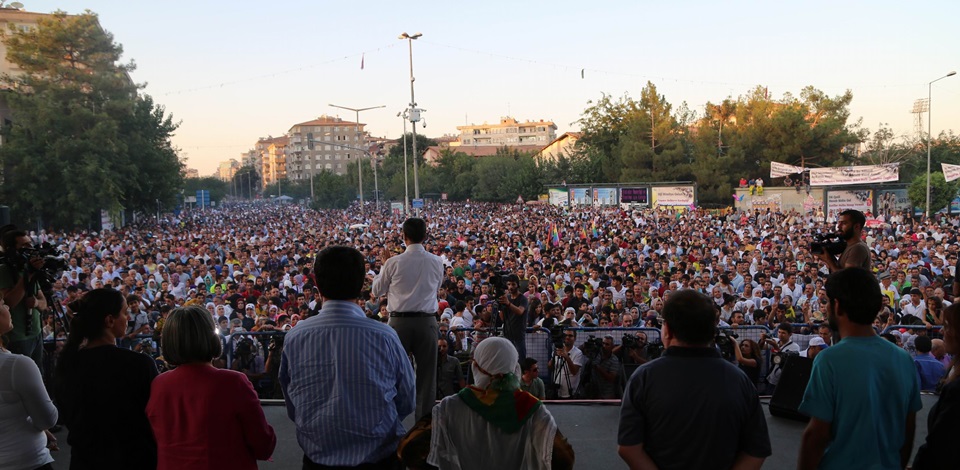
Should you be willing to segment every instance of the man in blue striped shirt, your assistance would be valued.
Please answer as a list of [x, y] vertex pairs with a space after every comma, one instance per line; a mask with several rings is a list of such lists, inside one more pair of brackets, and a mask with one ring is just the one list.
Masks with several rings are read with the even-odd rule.
[[413, 368], [395, 331], [387, 325], [367, 319], [356, 302], [360, 294], [364, 279], [364, 260], [360, 252], [350, 247], [336, 246], [326, 248], [318, 254], [314, 270], [323, 305], [318, 315], [302, 321], [286, 335], [279, 376], [284, 392], [288, 415], [296, 424], [298, 441], [304, 452], [303, 469], [350, 468], [397, 468], [396, 448], [405, 430], [400, 421], [415, 410], [415, 381]]

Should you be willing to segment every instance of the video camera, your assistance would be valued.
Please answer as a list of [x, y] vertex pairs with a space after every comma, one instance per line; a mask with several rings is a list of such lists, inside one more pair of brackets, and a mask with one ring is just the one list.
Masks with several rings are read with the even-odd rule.
[[45, 283], [52, 283], [62, 275], [63, 271], [67, 269], [67, 263], [64, 257], [64, 253], [51, 244], [45, 242], [38, 247], [33, 247], [25, 248], [7, 253], [0, 254], [0, 263], [7, 264], [19, 271], [25, 268], [33, 270], [28, 261], [39, 258], [43, 260], [43, 265], [37, 270], [42, 276], [41, 281]]
[[603, 342], [601, 338], [597, 338], [593, 335], [589, 335], [588, 339], [580, 346], [580, 348], [584, 355], [588, 357], [593, 357], [601, 353], [603, 346]]
[[719, 349], [722, 357], [726, 360], [731, 361], [735, 356], [734, 348], [738, 347], [736, 339], [740, 338], [735, 332], [718, 329], [715, 338], [715, 343]]
[[649, 343], [644, 339], [639, 338], [636, 334], [627, 333], [623, 335], [621, 342], [621, 347], [628, 350], [633, 349], [638, 349], [643, 351], [646, 357], [652, 360], [660, 357], [664, 350], [664, 345], [658, 342], [654, 343]]
[[550, 339], [554, 349], [562, 349], [564, 346], [564, 326], [559, 324], [555, 324], [549, 328], [550, 334]]
[[816, 234], [814, 237], [815, 241], [811, 242], [810, 247], [811, 254], [820, 254], [825, 252], [835, 256], [842, 254], [847, 245], [840, 234]]
[[508, 271], [496, 271], [490, 276], [489, 281], [494, 291], [494, 298], [498, 299], [505, 295], [507, 288], [506, 284], [512, 274]]
[[771, 361], [774, 366], [782, 366], [786, 362], [787, 356], [799, 356], [799, 352], [791, 351], [781, 351], [776, 354], [772, 355]]

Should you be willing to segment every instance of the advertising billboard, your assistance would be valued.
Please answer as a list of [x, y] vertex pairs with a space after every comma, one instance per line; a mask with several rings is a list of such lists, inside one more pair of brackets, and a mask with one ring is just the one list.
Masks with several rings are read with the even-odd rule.
[[665, 207], [663, 206], [682, 207], [688, 208], [695, 204], [694, 191], [694, 186], [661, 186], [652, 188], [652, 202], [654, 206]]
[[617, 204], [617, 192], [616, 188], [593, 188], [593, 197], [594, 205], [607, 206]]
[[648, 188], [633, 187], [631, 188], [621, 188], [620, 193], [620, 201], [625, 204], [629, 203], [640, 204], [648, 204]]

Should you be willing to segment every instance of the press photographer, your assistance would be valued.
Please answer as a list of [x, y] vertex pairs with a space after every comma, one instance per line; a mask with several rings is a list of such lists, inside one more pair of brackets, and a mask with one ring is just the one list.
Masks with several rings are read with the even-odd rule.
[[10, 310], [14, 327], [7, 337], [7, 349], [14, 353], [30, 357], [42, 371], [42, 342], [40, 313], [48, 308], [40, 284], [45, 258], [34, 252], [31, 240], [25, 231], [11, 230], [4, 233], [0, 242], [4, 251], [3, 258], [0, 262], [0, 295]]
[[839, 238], [845, 241], [846, 246], [839, 256], [839, 260], [831, 251], [828, 244], [823, 243], [811, 245], [811, 252], [819, 257], [827, 266], [830, 272], [834, 272], [844, 268], [853, 267], [859, 267], [867, 270], [871, 270], [871, 256], [869, 247], [862, 239], [862, 234], [866, 221], [864, 214], [857, 210], [849, 209], [840, 213], [837, 227]]
[[622, 390], [619, 381], [621, 369], [621, 363], [618, 357], [613, 353], [614, 347], [614, 340], [612, 335], [606, 335], [601, 339], [590, 338], [599, 343], [599, 351], [590, 355], [591, 388], [589, 398], [608, 399], [614, 399], [620, 397]]
[[582, 351], [575, 345], [576, 339], [576, 331], [572, 330], [563, 331], [563, 342], [562, 347], [555, 348], [554, 355], [549, 364], [556, 398], [573, 398], [579, 386], [581, 369], [587, 364], [587, 360]]

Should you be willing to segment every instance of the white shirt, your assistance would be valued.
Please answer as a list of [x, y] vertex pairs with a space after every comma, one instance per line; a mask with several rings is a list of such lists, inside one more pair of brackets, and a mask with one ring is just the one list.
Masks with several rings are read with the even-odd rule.
[[39, 369], [28, 357], [17, 355], [5, 351], [0, 353], [0, 465], [4, 468], [37, 468], [54, 461], [46, 447], [46, 438], [42, 431], [56, 424], [58, 414], [43, 385]]
[[903, 316], [911, 315], [921, 319], [924, 319], [925, 304], [921, 302], [915, 306], [913, 302], [908, 302], [902, 309]]
[[437, 292], [443, 279], [443, 264], [441, 258], [426, 251], [421, 244], [412, 244], [406, 247], [405, 252], [387, 260], [380, 272], [375, 278], [372, 285], [372, 295], [376, 297], [387, 295], [387, 307], [389, 312], [436, 312], [438, 307]]
[[[580, 366], [580, 370], [575, 374], [570, 374], [569, 364], [565, 364], [565, 360], [558, 357], [558, 360], [563, 360], [565, 365], [561, 368], [559, 363], [554, 365], [555, 369], [553, 375], [555, 383], [559, 384], [558, 391], [558, 396], [562, 398], [569, 398], [576, 391], [579, 385], [580, 373], [587, 364], [586, 358], [578, 347], [574, 346], [568, 353], [572, 362]], [[569, 389], [567, 383], [569, 378]]]

